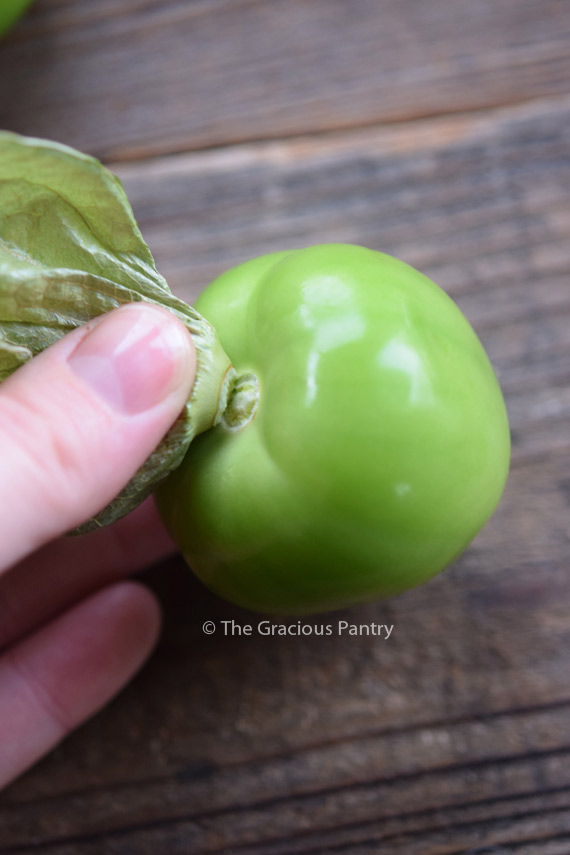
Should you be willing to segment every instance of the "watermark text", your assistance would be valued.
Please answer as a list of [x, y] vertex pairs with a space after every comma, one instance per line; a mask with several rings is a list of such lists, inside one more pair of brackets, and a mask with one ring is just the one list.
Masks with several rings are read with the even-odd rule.
[[394, 625], [371, 623], [352, 623], [346, 620], [341, 620], [325, 623], [315, 623], [298, 621], [289, 623], [280, 623], [267, 620], [262, 620], [255, 624], [242, 623], [232, 620], [205, 621], [202, 628], [205, 635], [211, 635], [217, 633], [226, 636], [234, 637], [260, 635], [264, 636], [375, 636], [386, 641], [392, 636]]

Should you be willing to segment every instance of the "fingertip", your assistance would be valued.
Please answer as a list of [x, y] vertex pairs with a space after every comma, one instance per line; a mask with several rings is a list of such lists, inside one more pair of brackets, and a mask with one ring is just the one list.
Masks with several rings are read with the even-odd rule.
[[125, 665], [130, 665], [134, 674], [144, 662], [157, 644], [162, 624], [162, 615], [158, 599], [150, 589], [141, 583], [131, 580], [126, 580], [115, 584], [94, 596], [101, 598], [96, 606], [106, 615], [112, 614], [121, 628], [122, 643], [124, 647], [123, 653]]
[[124, 416], [134, 416], [164, 403], [179, 411], [190, 393], [196, 370], [196, 352], [190, 333], [184, 325], [172, 312], [149, 303], [135, 302], [121, 307], [97, 320], [66, 358], [67, 364], [80, 383], [105, 406]]

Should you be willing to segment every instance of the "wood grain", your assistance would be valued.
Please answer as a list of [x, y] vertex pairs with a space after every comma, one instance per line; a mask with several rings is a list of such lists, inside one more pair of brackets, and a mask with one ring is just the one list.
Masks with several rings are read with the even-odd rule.
[[459, 111], [476, 110], [565, 93], [570, 83], [570, 7], [560, 0], [432, 0], [428, 3], [411, 0], [204, 0], [57, 0], [38, 0], [32, 12], [0, 47], [0, 126], [28, 134], [60, 140], [105, 158], [127, 158], [336, 129]]
[[[119, 171], [159, 265], [179, 294], [189, 298], [220, 269], [261, 252], [330, 240], [350, 240], [397, 254], [435, 278], [458, 301], [480, 335], [501, 377], [513, 429], [513, 466], [504, 498], [491, 522], [450, 570], [419, 590], [326, 619], [395, 624], [392, 638], [352, 637], [226, 638], [201, 634], [204, 619], [255, 622], [255, 616], [233, 609], [205, 592], [178, 561], [148, 575], [167, 609], [164, 639], [150, 665], [120, 699], [5, 793], [0, 805], [0, 851], [5, 855], [41, 852], [63, 855], [186, 855], [190, 853], [400, 855], [567, 855], [570, 850], [570, 452], [570, 215], [570, 101], [566, 96], [477, 115], [420, 120], [397, 126], [248, 145], [119, 165]], [[194, 4], [206, 16], [233, 4]]]

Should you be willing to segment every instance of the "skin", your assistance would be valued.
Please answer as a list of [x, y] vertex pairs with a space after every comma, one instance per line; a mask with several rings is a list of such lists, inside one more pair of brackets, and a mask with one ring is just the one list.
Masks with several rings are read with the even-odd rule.
[[233, 432], [221, 425], [194, 440], [183, 464], [160, 491], [159, 502], [165, 522], [192, 568], [212, 590], [242, 606], [266, 612], [301, 613], [322, 611], [396, 593], [426, 581], [450, 563], [469, 543], [495, 509], [506, 481], [510, 451], [507, 415], [498, 382], [478, 338], [453, 301], [426, 277], [396, 259], [357, 246], [331, 245], [258, 258], [227, 273], [210, 285], [197, 303], [198, 310], [213, 323], [237, 372], [253, 372], [259, 380], [259, 402], [253, 419]]
[[10, 28], [23, 13], [31, 3], [31, 0], [3, 0], [0, 4], [0, 35]]
[[[158, 602], [144, 586], [123, 579], [173, 551], [173, 544], [161, 525], [152, 500], [118, 523], [81, 538], [64, 538], [60, 535], [79, 524], [107, 503], [130, 479], [174, 422], [190, 392], [195, 370], [195, 352], [188, 332], [169, 312], [139, 305], [122, 308], [78, 329], [23, 366], [0, 385], [0, 667], [0, 786], [7, 784], [106, 703], [138, 670], [156, 643], [160, 621]], [[119, 395], [122, 382], [128, 385], [128, 396]]]

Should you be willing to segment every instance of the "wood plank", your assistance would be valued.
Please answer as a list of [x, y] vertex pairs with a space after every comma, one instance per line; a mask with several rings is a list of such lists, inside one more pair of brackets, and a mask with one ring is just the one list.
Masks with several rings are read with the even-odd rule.
[[568, 92], [570, 76], [570, 6], [557, 0], [496, 0], [489, 2], [433, 0], [428, 4], [405, 0], [350, 0], [193, 0], [164, 0], [159, 4], [146, 0], [38, 0], [30, 14], [0, 47], [0, 126], [32, 135], [54, 138], [106, 158], [127, 158], [376, 123], [407, 120], [413, 117], [485, 108]]
[[200, 630], [204, 619], [256, 620], [205, 593], [178, 561], [149, 575], [167, 610], [165, 633], [158, 655], [120, 698], [2, 796], [0, 803], [0, 838], [3, 855], [41, 851], [70, 855], [239, 851], [244, 855], [329, 852], [451, 855], [495, 847], [522, 855], [567, 855], [570, 832], [569, 552], [570, 456], [570, 323], [570, 220], [568, 213], [570, 100], [562, 98], [479, 116], [427, 120], [404, 126], [173, 157], [121, 166], [120, 172], [162, 271], [186, 298], [219, 269], [262, 251], [333, 239], [357, 241], [400, 255], [437, 279], [458, 301], [479, 332], [500, 374], [513, 426], [514, 464], [504, 498], [494, 518], [455, 565], [428, 585], [391, 600], [350, 610], [353, 623], [394, 623], [393, 636], [386, 642], [370, 637], [206, 638]]

